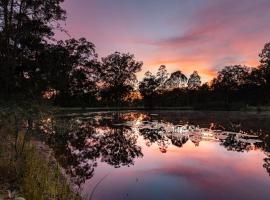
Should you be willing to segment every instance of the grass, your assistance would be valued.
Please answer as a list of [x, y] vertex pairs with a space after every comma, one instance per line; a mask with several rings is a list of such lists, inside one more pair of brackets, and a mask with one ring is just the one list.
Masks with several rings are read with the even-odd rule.
[[[44, 152], [40, 149], [32, 142], [28, 142], [23, 151], [18, 157], [14, 148], [14, 136], [11, 128], [2, 126], [0, 129], [0, 136], [1, 140], [0, 145], [0, 198], [7, 195], [7, 188], [12, 186], [13, 187], [18, 188], [17, 196], [23, 197], [28, 200], [81, 200], [82, 198], [74, 191], [71, 188], [67, 178], [61, 173], [61, 170], [57, 163]], [[23, 133], [20, 133], [18, 139], [20, 141], [23, 137]], [[19, 141], [17, 148], [21, 148], [22, 144]]]
[[21, 184], [24, 196], [28, 199], [47, 200], [51, 199], [76, 200], [80, 199], [79, 195], [75, 194], [71, 189], [65, 178], [62, 174], [60, 168], [57, 163], [53, 163], [48, 161], [41, 157], [39, 152], [32, 147], [31, 149], [27, 150], [25, 162], [25, 167], [22, 179], [22, 184]]

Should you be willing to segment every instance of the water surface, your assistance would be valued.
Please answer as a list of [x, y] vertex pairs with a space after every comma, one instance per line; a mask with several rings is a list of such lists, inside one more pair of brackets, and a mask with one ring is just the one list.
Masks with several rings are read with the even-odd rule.
[[54, 119], [50, 125], [44, 125], [43, 129], [50, 135], [49, 143], [54, 150], [59, 163], [64, 167], [74, 183], [81, 188], [81, 193], [89, 199], [104, 200], [113, 200], [128, 199], [132, 200], [145, 199], [169, 200], [174, 199], [257, 199], [266, 200], [270, 199], [270, 116], [266, 114], [231, 112], [134, 112], [127, 112], [75, 113]]

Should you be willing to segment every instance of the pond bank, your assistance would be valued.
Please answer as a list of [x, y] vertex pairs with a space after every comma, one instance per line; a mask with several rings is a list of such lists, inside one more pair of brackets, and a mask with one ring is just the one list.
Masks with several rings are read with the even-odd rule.
[[26, 145], [25, 150], [18, 155], [15, 155], [13, 140], [13, 134], [6, 134], [9, 130], [1, 128], [0, 132], [0, 136], [3, 140], [0, 144], [0, 200], [5, 199], [15, 199], [19, 197], [29, 200], [39, 199], [40, 200], [51, 200], [55, 199], [64, 200], [68, 199], [71, 200], [81, 200], [82, 198], [73, 190], [71, 185], [56, 161], [51, 150], [43, 142], [37, 141], [31, 141]]

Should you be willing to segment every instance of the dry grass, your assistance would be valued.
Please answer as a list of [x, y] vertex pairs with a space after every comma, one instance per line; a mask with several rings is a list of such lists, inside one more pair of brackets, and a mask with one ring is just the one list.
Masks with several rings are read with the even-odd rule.
[[[62, 174], [60, 168], [56, 162], [51, 162], [46, 155], [31, 142], [26, 144], [23, 152], [17, 158], [14, 146], [14, 136], [11, 129], [2, 126], [0, 129], [0, 139], [1, 137], [0, 146], [0, 197], [7, 194], [7, 188], [11, 186], [19, 188], [18, 195], [30, 200], [81, 200], [80, 196], [72, 190], [66, 178]], [[18, 144], [17, 148], [20, 149], [22, 144], [20, 141], [23, 139], [23, 133], [20, 133], [18, 140]]]
[[27, 153], [25, 161], [25, 167], [22, 179], [21, 188], [22, 186], [24, 196], [28, 199], [47, 200], [51, 199], [68, 200], [66, 199], [74, 200], [78, 200], [80, 199], [79, 195], [75, 194], [70, 188], [69, 184], [68, 184], [66, 179], [62, 176], [61, 171], [58, 165], [51, 163], [40, 156], [40, 154], [35, 148], [31, 148]]

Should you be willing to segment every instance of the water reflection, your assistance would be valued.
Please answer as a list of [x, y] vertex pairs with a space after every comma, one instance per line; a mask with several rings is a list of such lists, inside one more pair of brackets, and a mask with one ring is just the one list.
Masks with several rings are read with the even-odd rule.
[[260, 151], [264, 153], [266, 157], [262, 160], [265, 170], [270, 176], [270, 137], [266, 133], [268, 129], [262, 130], [260, 126], [251, 130], [247, 131], [247, 127], [243, 128], [240, 122], [234, 122], [224, 123], [212, 121], [208, 123], [198, 121], [197, 125], [194, 120], [188, 120], [188, 117], [179, 117], [175, 122], [175, 117], [171, 117], [144, 113], [131, 112], [129, 113], [106, 113], [86, 114], [79, 116], [59, 117], [52, 120], [45, 120], [41, 128], [48, 137], [48, 143], [53, 148], [58, 161], [71, 178], [73, 182], [79, 186], [94, 176], [96, 170], [103, 162], [115, 168], [128, 167], [136, 164], [136, 161], [144, 157], [144, 152], [148, 148], [150, 149], [156, 145], [161, 153], [168, 153], [168, 148], [173, 147], [179, 149], [184, 147], [190, 140], [195, 147], [199, 148], [201, 143], [210, 142], [217, 144], [227, 150], [234, 152], [241, 152]]
[[123, 126], [110, 126], [115, 119], [116, 118], [100, 118], [99, 116], [89, 119], [83, 119], [79, 118], [73, 119], [58, 119], [50, 123], [43, 125], [42, 129], [48, 136], [48, 143], [54, 150], [58, 161], [78, 186], [93, 176], [95, 167], [97, 167], [97, 160], [104, 162], [117, 168], [124, 166], [129, 166], [134, 164], [134, 159], [138, 157], [142, 157], [141, 147], [137, 145], [137, 135], [132, 133], [131, 129]]

